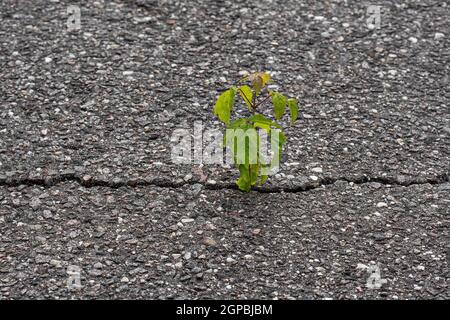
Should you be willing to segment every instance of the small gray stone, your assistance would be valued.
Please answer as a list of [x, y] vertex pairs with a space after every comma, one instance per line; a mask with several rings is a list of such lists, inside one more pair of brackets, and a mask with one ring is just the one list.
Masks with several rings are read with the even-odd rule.
[[34, 209], [32, 210], [36, 210], [40, 207], [41, 203], [40, 199], [38, 198], [33, 198], [30, 203], [30, 206]]
[[213, 238], [207, 237], [203, 239], [203, 243], [208, 246], [216, 246], [217, 244], [217, 243]]
[[236, 260], [231, 257], [227, 257], [226, 260], [227, 263], [236, 263]]

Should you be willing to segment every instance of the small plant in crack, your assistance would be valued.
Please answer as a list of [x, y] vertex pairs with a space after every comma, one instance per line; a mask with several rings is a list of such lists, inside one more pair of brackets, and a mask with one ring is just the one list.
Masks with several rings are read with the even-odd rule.
[[[214, 107], [214, 113], [226, 126], [224, 137], [223, 146], [231, 151], [232, 162], [239, 171], [240, 176], [236, 183], [239, 189], [247, 192], [251, 190], [252, 186], [261, 185], [268, 179], [269, 174], [278, 168], [283, 144], [287, 141], [282, 129], [281, 125], [262, 114], [263, 105], [268, 101], [272, 102], [275, 120], [280, 120], [289, 108], [291, 125], [298, 119], [298, 104], [296, 99], [287, 97], [280, 93], [270, 90], [267, 85], [272, 82], [270, 75], [266, 72], [257, 72], [245, 76], [237, 81], [219, 96]], [[231, 117], [237, 94], [241, 97], [244, 105], [248, 110], [250, 115], [246, 117], [239, 117], [231, 122]], [[267, 152], [264, 152], [265, 140], [270, 135], [271, 156], [267, 157]]]

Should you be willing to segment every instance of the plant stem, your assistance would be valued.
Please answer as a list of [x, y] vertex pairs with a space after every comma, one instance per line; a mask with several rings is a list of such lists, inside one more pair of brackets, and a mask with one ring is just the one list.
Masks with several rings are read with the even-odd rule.
[[255, 107], [255, 108], [261, 105], [267, 101], [271, 96], [269, 94], [268, 96], [258, 103]]
[[251, 106], [252, 104], [252, 111], [254, 115], [256, 112], [257, 105], [256, 104], [256, 90], [253, 94], [252, 101]]
[[246, 75], [244, 76], [238, 80], [233, 83], [232, 86], [233, 86], [241, 82], [242, 81], [243, 81], [249, 77], [249, 75]]
[[243, 96], [246, 101], [250, 106], [251, 109], [254, 114], [255, 112], [255, 108], [253, 102], [250, 102], [250, 101], [243, 91], [240, 89], [238, 89], [239, 91]]

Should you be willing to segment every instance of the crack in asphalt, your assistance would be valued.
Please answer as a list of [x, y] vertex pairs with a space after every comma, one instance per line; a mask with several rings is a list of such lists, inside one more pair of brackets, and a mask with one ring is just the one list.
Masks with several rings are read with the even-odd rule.
[[377, 177], [363, 176], [352, 178], [343, 177], [337, 178], [322, 178], [319, 185], [315, 184], [308, 184], [299, 186], [295, 186], [291, 188], [285, 188], [279, 191], [295, 193], [307, 191], [336, 184], [337, 182], [342, 181], [346, 183], [352, 183], [357, 185], [361, 185], [369, 183], [378, 183], [385, 186], [400, 186], [407, 187], [415, 185], [422, 185], [426, 184], [437, 185], [446, 183], [450, 182], [450, 176], [448, 173], [444, 173], [437, 176], [428, 178], [404, 179], [400, 179], [392, 177]]
[[[112, 188], [150, 186], [164, 188], [180, 188], [187, 185], [201, 184], [206, 190], [220, 190], [227, 189], [236, 190], [238, 189], [235, 183], [226, 182], [212, 183], [205, 183], [197, 180], [185, 181], [175, 181], [168, 179], [158, 177], [154, 178], [124, 180], [117, 178], [110, 180], [97, 179], [88, 175], [82, 177], [75, 174], [61, 174], [44, 177], [10, 177], [0, 176], [0, 186], [9, 187], [16, 187], [22, 185], [51, 187], [64, 182], [75, 182], [82, 186], [87, 188], [98, 187], [105, 187]], [[423, 177], [410, 178], [406, 177], [372, 177], [364, 175], [352, 178], [344, 177], [332, 178], [334, 177], [325, 177], [318, 180], [290, 186], [269, 186], [265, 187], [261, 186], [254, 187], [252, 191], [264, 193], [282, 193], [280, 192], [293, 193], [304, 192], [336, 184], [338, 182], [352, 183], [358, 185], [369, 183], [377, 183], [387, 186], [402, 186], [407, 187], [415, 185], [422, 185], [427, 184], [436, 185], [450, 182], [450, 173], [447, 172], [436, 176], [427, 178]]]

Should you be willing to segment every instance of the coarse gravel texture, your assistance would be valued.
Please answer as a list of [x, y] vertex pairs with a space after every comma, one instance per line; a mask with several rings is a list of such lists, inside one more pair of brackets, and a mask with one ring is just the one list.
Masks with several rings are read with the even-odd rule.
[[[300, 121], [288, 130], [289, 144], [285, 158], [282, 175], [298, 177], [313, 175], [312, 168], [321, 167], [323, 177], [338, 177], [364, 174], [370, 176], [435, 176], [449, 171], [450, 118], [448, 104], [449, 92], [449, 8], [444, 1], [414, 1], [378, 3], [383, 7], [380, 29], [369, 30], [366, 23], [366, 3], [357, 1], [323, 2], [313, 1], [260, 1], [251, 4], [243, 1], [115, 1], [79, 2], [82, 20], [80, 31], [67, 32], [67, 6], [75, 1], [3, 1], [1, 5], [2, 24], [0, 29], [1, 93], [0, 127], [2, 134], [0, 160], [2, 173], [41, 175], [68, 170], [109, 179], [119, 176], [125, 179], [149, 174], [166, 176], [175, 180], [191, 173], [192, 166], [174, 166], [170, 159], [170, 138], [175, 127], [193, 129], [193, 122], [201, 120], [206, 128], [222, 128], [211, 112], [217, 92], [237, 79], [241, 70], [269, 70], [282, 91], [300, 99]], [[208, 167], [208, 176], [215, 180], [228, 179], [221, 166]]]
[[[3, 0], [0, 9], [0, 298], [374, 298], [449, 299], [450, 125], [450, 40], [450, 5], [445, 1], [270, 1], [177, 1], [169, 0], [89, 1]], [[224, 129], [211, 112], [217, 94], [247, 71], [269, 70], [280, 91], [299, 98], [300, 119], [294, 126], [286, 128], [288, 139], [280, 172], [264, 186], [248, 195], [235, 190], [236, 169], [219, 165], [178, 165], [171, 162], [171, 137], [175, 129], [184, 128], [193, 132], [194, 121], [202, 121], [204, 128]], [[366, 288], [367, 271], [360, 267], [378, 264], [385, 283], [378, 289]], [[81, 10], [81, 30], [67, 31], [67, 6], [78, 5]], [[83, 289], [67, 290], [67, 266], [80, 266]], [[380, 28], [367, 26], [369, 4], [381, 6]]]
[[[233, 190], [206, 190], [200, 185], [171, 188], [143, 187], [114, 189], [106, 187], [85, 188], [76, 183], [50, 187], [23, 186], [19, 188], [1, 189], [0, 230], [1, 283], [0, 296], [4, 298], [241, 298], [317, 299], [330, 298], [449, 299], [448, 281], [450, 277], [448, 259], [450, 184], [433, 185], [393, 186], [370, 183], [360, 185], [339, 181], [333, 185], [305, 192], [268, 195], [254, 191], [249, 195]], [[370, 274], [357, 266], [379, 264], [381, 278], [387, 282], [378, 290], [365, 287]], [[67, 290], [68, 266], [80, 267], [82, 289]]]

